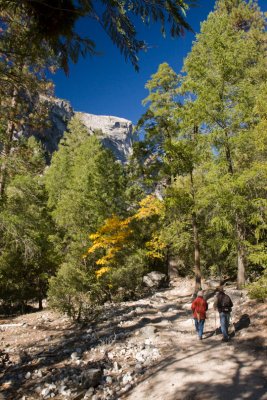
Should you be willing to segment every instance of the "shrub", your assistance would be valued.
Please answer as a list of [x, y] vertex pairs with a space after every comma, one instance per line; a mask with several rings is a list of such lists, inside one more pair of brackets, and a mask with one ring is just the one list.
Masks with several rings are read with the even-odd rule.
[[120, 301], [124, 301], [136, 297], [136, 295], [141, 293], [141, 289], [142, 279], [143, 275], [147, 272], [146, 269], [145, 257], [142, 251], [136, 253], [127, 257], [124, 263], [121, 267], [114, 268], [110, 271], [109, 276], [111, 287], [111, 291], [113, 299]]
[[247, 286], [248, 292], [250, 298], [255, 299], [263, 300], [267, 298], [267, 275], [265, 275], [256, 281], [252, 283]]
[[88, 272], [87, 268], [83, 265], [74, 265], [69, 262], [62, 264], [56, 276], [51, 278], [49, 284], [48, 298], [50, 307], [61, 312], [65, 313], [74, 320], [79, 321], [82, 319], [94, 319], [99, 312], [99, 309], [95, 301], [92, 299], [91, 292], [94, 285], [94, 276]]

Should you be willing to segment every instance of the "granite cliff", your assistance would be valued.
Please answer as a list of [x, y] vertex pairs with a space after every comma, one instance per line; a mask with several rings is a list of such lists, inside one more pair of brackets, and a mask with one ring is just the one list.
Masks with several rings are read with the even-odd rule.
[[41, 133], [36, 134], [37, 138], [42, 142], [48, 154], [52, 155], [52, 153], [58, 149], [58, 145], [67, 127], [68, 123], [74, 115], [78, 115], [88, 130], [88, 134], [93, 134], [96, 130], [104, 146], [110, 149], [118, 160], [124, 163], [132, 152], [133, 132], [133, 127], [132, 122], [126, 119], [113, 116], [96, 115], [79, 112], [75, 112], [71, 106], [70, 103], [64, 100], [55, 98], [44, 98], [49, 110], [49, 117], [50, 123], [48, 127]]

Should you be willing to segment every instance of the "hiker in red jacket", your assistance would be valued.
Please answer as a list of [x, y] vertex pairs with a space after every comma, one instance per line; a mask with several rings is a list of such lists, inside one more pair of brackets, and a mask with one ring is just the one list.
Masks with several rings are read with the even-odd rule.
[[203, 297], [203, 291], [199, 291], [196, 298], [193, 302], [191, 306], [191, 308], [193, 312], [193, 319], [194, 317], [196, 331], [200, 340], [202, 340], [202, 338], [206, 316], [206, 312], [208, 308], [208, 304], [206, 300]]

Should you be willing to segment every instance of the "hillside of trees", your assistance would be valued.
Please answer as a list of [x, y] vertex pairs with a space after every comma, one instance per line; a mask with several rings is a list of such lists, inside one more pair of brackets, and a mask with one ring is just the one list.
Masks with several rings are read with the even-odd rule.
[[[40, 97], [53, 95], [53, 87], [46, 74], [66, 65], [77, 49], [68, 47], [64, 61], [57, 56], [58, 42], [40, 34], [28, 47], [29, 36], [36, 27], [36, 16], [26, 7], [14, 7], [11, 2], [4, 2], [0, 9], [2, 25], [0, 48], [0, 150], [0, 309], [7, 312], [17, 305], [22, 313], [29, 302], [38, 301], [41, 309], [43, 299], [48, 297], [49, 305], [77, 320], [93, 316], [105, 302], [134, 299], [142, 295], [142, 278], [146, 273], [156, 270], [169, 274], [171, 263], [175, 263], [178, 276], [194, 276], [196, 293], [204, 277], [229, 277], [240, 288], [247, 287], [252, 298], [266, 299], [267, 293], [267, 107], [266, 18], [255, 1], [235, 0], [218, 0], [214, 10], [203, 24], [184, 63], [182, 71], [175, 71], [166, 63], [161, 64], [146, 85], [148, 95], [143, 101], [147, 109], [137, 124], [133, 155], [125, 166], [118, 163], [111, 152], [103, 147], [97, 136], [90, 136], [78, 117], [73, 118], [48, 167], [42, 145], [25, 133], [43, 128], [48, 122], [48, 111]], [[126, 54], [136, 66], [136, 48], [132, 47]], [[189, 28], [183, 20], [181, 26]]]

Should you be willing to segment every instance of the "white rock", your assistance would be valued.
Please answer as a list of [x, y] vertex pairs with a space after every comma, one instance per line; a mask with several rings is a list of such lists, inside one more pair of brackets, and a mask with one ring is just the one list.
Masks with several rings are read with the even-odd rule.
[[113, 365], [114, 372], [115, 370], [117, 372], [119, 369], [119, 365], [117, 361], [115, 361]]
[[132, 381], [132, 375], [131, 377], [130, 373], [128, 373], [124, 375], [122, 379], [123, 384], [126, 384]]
[[106, 382], [107, 384], [111, 384], [113, 381], [112, 377], [111, 376], [107, 376], [106, 378]]
[[37, 376], [37, 377], [41, 378], [43, 375], [41, 370], [37, 370], [36, 374]]
[[83, 113], [77, 113], [80, 118], [84, 124], [88, 129], [89, 134], [95, 131], [103, 131], [99, 135], [104, 145], [112, 150], [117, 158], [124, 162], [132, 153], [132, 140], [133, 142], [132, 133], [133, 129], [132, 122], [126, 119], [112, 116], [95, 115], [91, 114]]
[[60, 394], [64, 394], [65, 393], [65, 389], [67, 388], [64, 384], [62, 387], [61, 385], [58, 389], [58, 393]]
[[51, 390], [53, 390], [57, 388], [55, 384], [49, 384], [48, 388]]
[[148, 338], [146, 339], [145, 340], [145, 345], [147, 346], [151, 346], [152, 344], [152, 340]]
[[41, 391], [41, 395], [44, 397], [49, 395], [50, 391], [50, 389], [49, 388], [45, 388]]
[[80, 357], [79, 356], [77, 352], [73, 352], [71, 355], [71, 359], [76, 360]]

